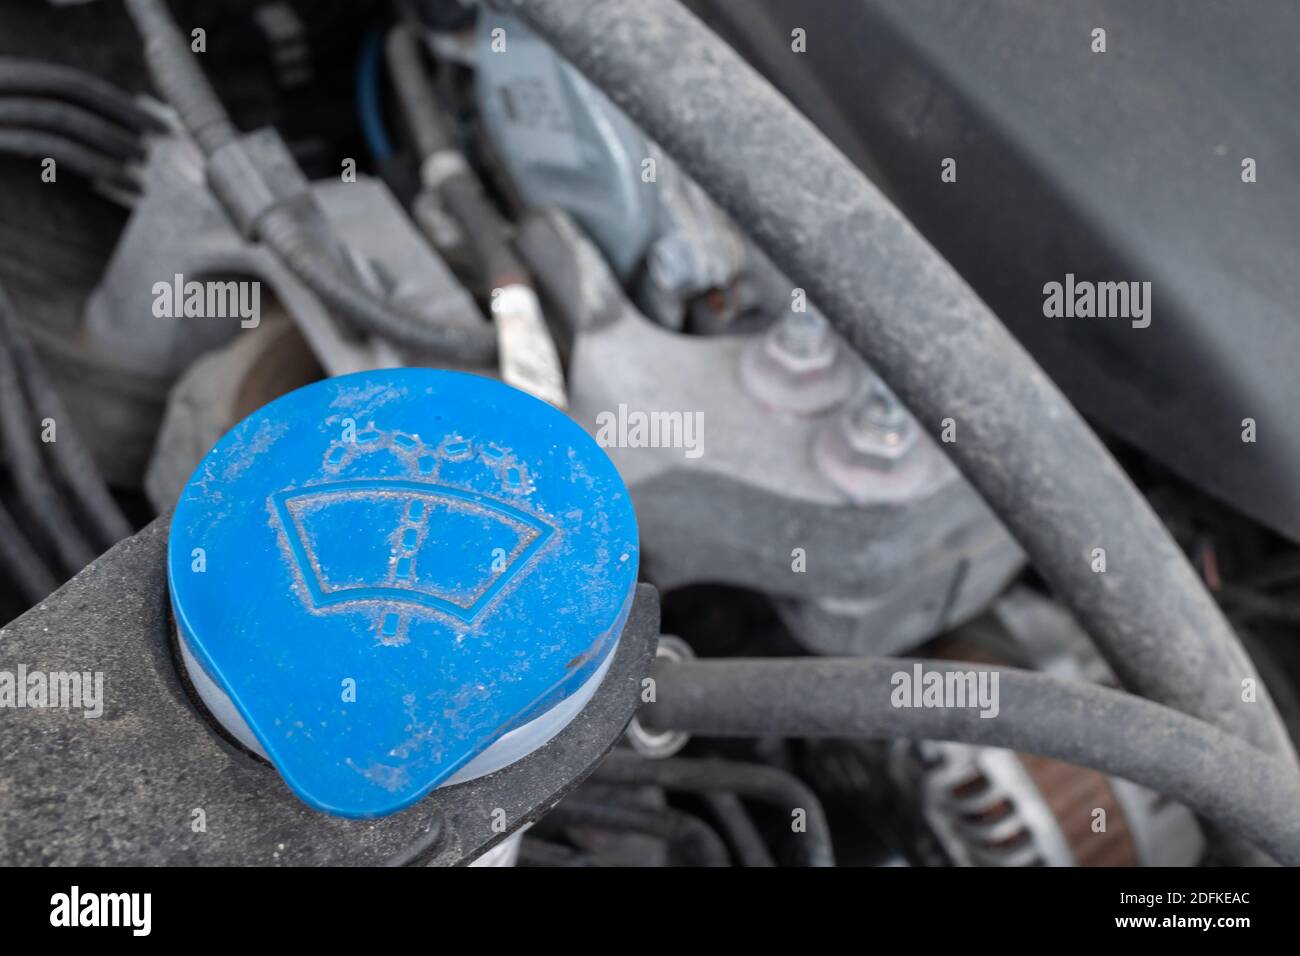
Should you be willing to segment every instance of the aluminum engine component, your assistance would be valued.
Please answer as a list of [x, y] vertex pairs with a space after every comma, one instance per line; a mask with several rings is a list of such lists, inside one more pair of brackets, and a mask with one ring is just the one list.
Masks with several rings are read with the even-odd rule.
[[[798, 392], [801, 385], [825, 397], [825, 374], [841, 375], [834, 362], [800, 380], [784, 376], [769, 389], [755, 389], [754, 350], [768, 348], [760, 336], [680, 336], [649, 321], [627, 301], [607, 265], [566, 218], [552, 215], [534, 218], [521, 230], [521, 249], [575, 335], [570, 364], [570, 412], [603, 443], [632, 491], [642, 531], [644, 574], [662, 590], [700, 582], [727, 583], [764, 591], [784, 599], [777, 606], [801, 641], [819, 653], [891, 653], [914, 645], [980, 611], [1020, 567], [1022, 554], [918, 423], [905, 418], [909, 436], [888, 467], [849, 445], [832, 460], [820, 450], [860, 423], [864, 401], [873, 409], [881, 394], [865, 389], [857, 400], [806, 402]], [[874, 381], [867, 367], [836, 345], [863, 389]], [[783, 393], [797, 396], [786, 408], [775, 404]]]
[[[340, 324], [318, 298], [263, 247], [242, 239], [207, 187], [202, 160], [194, 144], [176, 135], [154, 139], [143, 175], [145, 188], [102, 281], [87, 303], [81, 356], [121, 378], [149, 384], [148, 401], [125, 405], [119, 397], [93, 388], [93, 383], [70, 378], [61, 383], [99, 459], [113, 466], [107, 469], [121, 484], [138, 485], [162, 415], [166, 390], [194, 360], [242, 334], [255, 331], [262, 313], [246, 321], [237, 316], [156, 316], [159, 286], [212, 280], [260, 283], [257, 296], [269, 317], [280, 307], [298, 325], [322, 368], [331, 375], [400, 364], [400, 356], [386, 343], [362, 339]], [[472, 298], [428, 245], [384, 185], [377, 180], [360, 175], [355, 182], [319, 182], [312, 191], [331, 227], [360, 273], [433, 323], [483, 325], [483, 318]]]
[[308, 350], [300, 332], [278, 308], [258, 326], [195, 362], [178, 380], [169, 394], [166, 411], [144, 479], [144, 490], [157, 511], [162, 514], [172, 509], [193, 469], [224, 434], [245, 417], [286, 392], [321, 378], [323, 374]]

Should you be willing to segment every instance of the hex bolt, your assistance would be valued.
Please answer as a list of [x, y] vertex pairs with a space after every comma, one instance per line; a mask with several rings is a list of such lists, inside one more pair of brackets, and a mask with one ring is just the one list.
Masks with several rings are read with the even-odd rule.
[[842, 349], [828, 320], [817, 311], [788, 312], [761, 335], [754, 337], [743, 352], [742, 377], [751, 393], [770, 408], [799, 415], [814, 415], [840, 405], [859, 389], [864, 366], [847, 350]]
[[902, 405], [883, 383], [877, 379], [871, 385], [867, 393], [849, 412], [849, 425], [858, 436], [890, 445], [901, 444], [910, 426], [908, 414]]
[[855, 467], [864, 465], [875, 471], [892, 471], [899, 467], [919, 441], [918, 433], [905, 408], [878, 378], [868, 386], [866, 393], [851, 404], [837, 419], [838, 442], [832, 444], [841, 450], [832, 454], [829, 464], [832, 471], [839, 469], [836, 461]]
[[835, 344], [828, 320], [817, 311], [789, 312], [775, 325], [771, 333], [771, 342], [781, 352], [796, 360], [806, 360], [820, 357], [834, 350]]

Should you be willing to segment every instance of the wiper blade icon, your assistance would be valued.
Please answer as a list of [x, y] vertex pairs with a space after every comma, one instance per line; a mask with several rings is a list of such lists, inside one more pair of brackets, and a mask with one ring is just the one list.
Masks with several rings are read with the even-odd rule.
[[531, 560], [556, 533], [551, 525], [515, 507], [479, 493], [426, 482], [366, 479], [314, 485], [275, 493], [271, 500], [287, 539], [289, 551], [313, 608], [322, 609], [357, 603], [393, 605], [382, 630], [396, 629], [396, 610], [426, 609], [449, 615], [467, 624], [475, 621], [499, 593], [529, 567]]

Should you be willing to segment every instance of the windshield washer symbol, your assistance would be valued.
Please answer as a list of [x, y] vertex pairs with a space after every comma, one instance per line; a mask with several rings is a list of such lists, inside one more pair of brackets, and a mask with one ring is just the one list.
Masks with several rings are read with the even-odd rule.
[[[385, 611], [380, 627], [382, 638], [396, 638], [404, 611], [434, 611], [471, 625], [491, 604], [494, 597], [529, 568], [533, 558], [557, 532], [551, 525], [513, 506], [478, 493], [425, 482], [355, 479], [277, 492], [271, 499], [312, 609], [381, 604]], [[493, 552], [507, 555], [504, 563], [490, 560]]]

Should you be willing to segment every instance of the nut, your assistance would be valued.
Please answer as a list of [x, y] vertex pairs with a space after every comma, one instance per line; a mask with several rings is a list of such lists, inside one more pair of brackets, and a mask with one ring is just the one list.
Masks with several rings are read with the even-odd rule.
[[851, 406], [840, 418], [841, 430], [852, 453], [866, 464], [882, 470], [893, 469], [917, 443], [917, 430], [905, 409], [887, 388], [877, 380], [872, 385], [865, 396]]
[[768, 355], [788, 371], [796, 375], [806, 374], [825, 370], [833, 365], [837, 356], [837, 345], [827, 320], [817, 311], [788, 313], [770, 329], [765, 338], [765, 347]]

